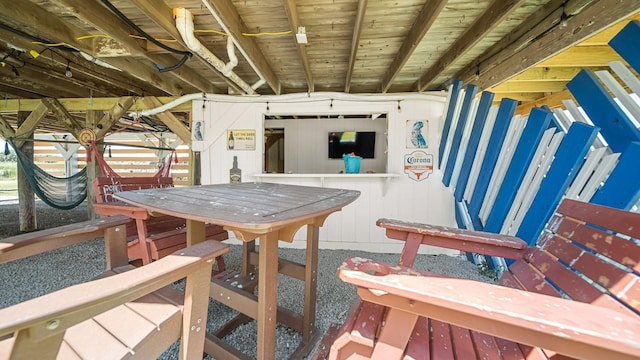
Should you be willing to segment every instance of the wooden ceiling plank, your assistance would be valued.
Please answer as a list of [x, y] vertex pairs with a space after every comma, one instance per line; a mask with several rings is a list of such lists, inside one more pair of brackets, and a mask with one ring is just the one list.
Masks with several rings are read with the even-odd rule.
[[501, 63], [499, 67], [495, 67], [480, 75], [480, 79], [473, 82], [484, 88], [498, 84], [551, 57], [591, 36], [609, 26], [623, 20], [631, 15], [640, 11], [636, 3], [622, 0], [599, 0], [571, 18], [567, 27], [557, 26], [548, 31], [534, 42], [519, 51], [517, 56], [513, 56]]
[[537, 66], [544, 67], [607, 67], [610, 61], [623, 61], [622, 57], [617, 52], [607, 45], [601, 45], [599, 46], [578, 46], [567, 49], [552, 57], [539, 63]]
[[[36, 29], [42, 34], [53, 37], [46, 40], [65, 43], [90, 55], [94, 56], [92, 47], [90, 42], [86, 41], [76, 40], [79, 36], [87, 35], [84, 31], [66, 23], [44, 9], [28, 1], [22, 1], [18, 2], [10, 0], [0, 0], [0, 6], [3, 10], [0, 17], [5, 17], [21, 23], [25, 28]], [[179, 85], [176, 79], [160, 73], [156, 70], [152, 71], [150, 67], [130, 58], [105, 58], [104, 62], [119, 69], [124, 69], [132, 75], [137, 77], [165, 92], [170, 94], [179, 95], [183, 94], [182, 86]]]
[[40, 101], [50, 110], [51, 110], [57, 119], [64, 124], [67, 129], [74, 137], [78, 138], [79, 131], [83, 129], [82, 124], [78, 123], [75, 118], [71, 116], [67, 110], [57, 99], [51, 98], [44, 98]]
[[487, 90], [492, 92], [503, 93], [517, 93], [540, 92], [556, 92], [561, 91], [566, 89], [566, 81], [545, 81], [517, 82], [513, 82], [509, 81], [488, 89]]
[[[161, 113], [154, 115], [159, 119], [174, 133], [186, 144], [191, 144], [191, 133], [189, 129], [169, 111], [166, 111]], [[155, 97], [148, 96], [143, 99], [143, 101], [150, 108], [154, 108], [164, 105]]]
[[[516, 76], [513, 77], [508, 80], [509, 82], [532, 81], [547, 81], [551, 80], [556, 81], [563, 81], [567, 82], [577, 75], [583, 68], [581, 67], [552, 67], [536, 66], [525, 71]], [[605, 69], [608, 67], [597, 67], [594, 69], [599, 70]]]
[[[315, 92], [315, 87], [313, 77], [308, 57], [306, 48], [306, 44], [297, 43], [298, 53], [303, 66], [308, 89], [309, 92]], [[283, 3], [289, 20], [290, 28], [294, 35], [293, 35], [295, 40], [295, 35], [300, 24], [295, 0], [285, 0]]]
[[390, 65], [383, 78], [381, 84], [381, 92], [386, 93], [389, 89], [394, 80], [415, 50], [444, 8], [448, 1], [445, 0], [432, 0], [426, 2], [416, 18], [413, 25], [406, 36], [394, 59]]
[[[560, 19], [563, 9], [563, 4], [566, 11], [573, 14], [579, 12], [585, 7], [598, 0], [551, 0], [545, 4], [531, 15], [525, 19], [522, 23], [480, 55], [476, 60], [477, 64], [481, 64], [480, 77], [485, 72], [500, 64], [543, 35], [546, 31], [560, 23]], [[465, 83], [470, 83], [475, 82], [475, 76], [477, 71], [477, 67], [463, 69], [453, 77], [461, 80]]]
[[101, 138], [111, 129], [114, 124], [118, 122], [123, 115], [135, 104], [137, 98], [132, 96], [125, 97], [121, 97], [113, 107], [98, 121], [96, 134], [96, 138]]
[[430, 68], [422, 75], [414, 86], [417, 91], [423, 91], [450, 66], [477, 44], [480, 40], [494, 29], [511, 13], [516, 9], [524, 4], [527, 0], [494, 0], [490, 5], [477, 19], [448, 49], [431, 68]]
[[[174, 39], [186, 49], [187, 47], [179, 32], [176, 27], [174, 18], [172, 14], [172, 9], [167, 6], [165, 2], [150, 2], [147, 0], [130, 0], [133, 4], [154, 22], [164, 30]], [[218, 71], [214, 66], [197, 55], [196, 57], [199, 61], [206, 66], [221, 79], [231, 86], [236, 87], [237, 85]], [[214, 87], [213, 93], [221, 93], [222, 91]], [[147, 48], [147, 52], [149, 52], [149, 46], [156, 46], [150, 42]]]
[[[94, 87], [94, 89], [113, 95], [120, 95], [126, 92], [131, 92], [133, 87], [140, 87], [145, 85], [137, 84], [127, 83], [117, 70], [109, 69], [98, 65], [79, 56], [72, 56], [71, 54], [57, 55], [48, 54], [49, 56], [42, 55], [34, 59], [29, 59], [26, 66], [33, 64], [51, 71], [59, 67], [61, 74], [68, 64], [65, 58], [71, 59], [71, 65], [74, 77], [78, 78], [80, 74], [84, 74], [86, 78], [80, 80], [83, 85], [88, 88]], [[0, 29], [0, 38], [13, 47], [17, 47], [28, 53], [30, 50], [43, 51], [43, 45], [35, 45], [26, 39], [4, 29]]]
[[281, 88], [280, 81], [268, 62], [254, 38], [242, 35], [247, 32], [247, 28], [234, 5], [231, 1], [211, 0], [206, 1], [216, 12], [220, 17], [228, 29], [236, 43], [248, 57], [250, 62], [255, 65], [260, 74], [277, 96], [281, 93]]
[[0, 81], [6, 84], [10, 84], [27, 91], [38, 94], [42, 97], [49, 96], [79, 97], [88, 95], [88, 91], [83, 93], [79, 88], [69, 86], [63, 81], [61, 82], [59, 78], [43, 73], [36, 71], [31, 67], [22, 67], [17, 70], [20, 76], [15, 76], [11, 71], [9, 67], [5, 67], [4, 69], [0, 69]]
[[[46, 104], [41, 101], [37, 107], [32, 111], [30, 113], [22, 124], [17, 128], [16, 134], [23, 138], [31, 138], [31, 137], [37, 126], [44, 117], [48, 113], [49, 109]], [[19, 149], [24, 144], [24, 140], [16, 139], [15, 144]]]
[[344, 92], [349, 93], [350, 89], [352, 76], [356, 58], [357, 51], [359, 46], [363, 23], [363, 20], [366, 12], [367, 4], [367, 0], [359, 0], [358, 5], [355, 22], [352, 39], [350, 55], [349, 60], [345, 82], [345, 87]]
[[[109, 36], [134, 55], [143, 57], [155, 63], [164, 67], [170, 67], [175, 65], [178, 61], [173, 56], [167, 57], [147, 53], [137, 40], [129, 36], [131, 28], [110, 11], [106, 11], [103, 7], [94, 5], [93, 3], [82, 0], [49, 0], [54, 3], [64, 7], [70, 13], [95, 27], [100, 31]], [[189, 84], [202, 92], [214, 92], [215, 90], [209, 82], [204, 81], [203, 77], [184, 65], [176, 69], [165, 73]]]

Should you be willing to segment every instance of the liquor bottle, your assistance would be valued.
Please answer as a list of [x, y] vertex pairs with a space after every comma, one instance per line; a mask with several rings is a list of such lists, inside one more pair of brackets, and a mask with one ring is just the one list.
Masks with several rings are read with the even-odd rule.
[[241, 183], [241, 169], [238, 168], [238, 165], [237, 156], [233, 156], [233, 166], [230, 170], [230, 183]]
[[228, 149], [230, 149], [230, 150], [234, 149], [234, 141], [233, 132], [231, 131], [229, 131], [228, 145]]

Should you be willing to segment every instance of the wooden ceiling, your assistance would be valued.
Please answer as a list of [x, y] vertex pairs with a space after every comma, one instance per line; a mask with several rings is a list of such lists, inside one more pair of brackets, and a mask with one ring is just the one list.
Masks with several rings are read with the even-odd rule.
[[[195, 36], [207, 50], [224, 63], [228, 62], [227, 39], [231, 37], [238, 60], [232, 76], [255, 88], [255, 94], [280, 94], [298, 92], [331, 91], [358, 93], [414, 92], [446, 89], [455, 78], [496, 92], [498, 98], [506, 96], [527, 102], [564, 91], [564, 85], [582, 67], [606, 67], [606, 62], [619, 58], [606, 44], [617, 28], [588, 39], [613, 25], [623, 24], [638, 15], [640, 6], [636, 0], [248, 0], [0, 0], [0, 96], [5, 99], [82, 98], [133, 96], [177, 96], [196, 92], [243, 94], [243, 87], [187, 48], [176, 27], [172, 9], [182, 7], [193, 13]], [[299, 26], [305, 27], [308, 43], [297, 44], [296, 35]], [[171, 71], [161, 71], [173, 66], [178, 67]]]

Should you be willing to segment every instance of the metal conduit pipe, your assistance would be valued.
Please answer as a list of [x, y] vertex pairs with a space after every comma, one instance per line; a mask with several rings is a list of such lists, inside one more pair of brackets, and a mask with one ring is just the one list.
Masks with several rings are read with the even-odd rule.
[[[191, 12], [183, 8], [174, 8], [176, 27], [188, 48], [193, 52], [200, 56], [212, 65], [219, 71], [236, 84], [246, 93], [250, 95], [255, 94], [255, 90], [230, 69], [226, 69], [226, 64], [205, 47], [202, 44], [195, 36], [193, 18]], [[228, 71], [228, 75], [223, 73]]]

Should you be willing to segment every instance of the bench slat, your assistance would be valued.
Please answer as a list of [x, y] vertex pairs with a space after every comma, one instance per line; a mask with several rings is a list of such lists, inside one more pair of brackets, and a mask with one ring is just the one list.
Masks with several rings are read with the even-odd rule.
[[558, 213], [574, 218], [599, 227], [611, 230], [615, 232], [628, 235], [640, 240], [640, 226], [638, 222], [640, 214], [607, 207], [600, 206], [595, 204], [587, 203], [574, 200], [566, 199], [560, 205], [557, 210]]

